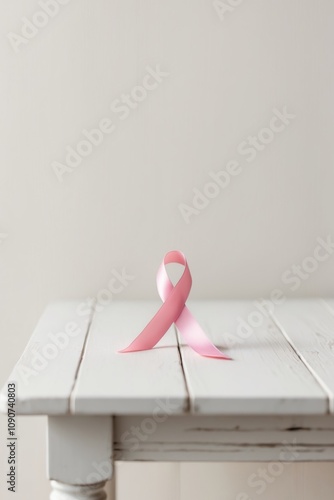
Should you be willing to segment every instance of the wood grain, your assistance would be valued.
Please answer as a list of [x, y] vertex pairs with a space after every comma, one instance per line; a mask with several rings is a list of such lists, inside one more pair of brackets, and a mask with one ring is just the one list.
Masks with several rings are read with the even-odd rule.
[[[143, 418], [138, 416], [116, 417], [114, 425], [114, 455], [117, 460], [134, 461], [225, 461], [233, 462], [248, 461], [279, 461], [283, 462], [316, 461], [334, 461], [334, 419], [331, 415], [315, 416], [218, 416], [191, 416], [172, 416], [157, 425], [154, 433], [149, 434], [144, 432]], [[134, 433], [133, 429], [140, 429], [141, 433]]]
[[[182, 359], [191, 401], [191, 411], [195, 414], [218, 414], [222, 415], [235, 414], [243, 415], [266, 414], [326, 414], [328, 407], [328, 399], [325, 392], [295, 352], [279, 329], [269, 317], [262, 315], [262, 322], [258, 321], [259, 326], [246, 329], [245, 323], [256, 324], [251, 314], [255, 310], [252, 301], [196, 301], [190, 304], [190, 309], [215, 344], [219, 345], [225, 342], [221, 347], [231, 355], [233, 361], [224, 361], [217, 359], [204, 358], [196, 354], [186, 345], [181, 346]], [[243, 323], [243, 328], [238, 327]]]
[[128, 353], [117, 352], [128, 345], [142, 329], [158, 309], [161, 304], [157, 301], [136, 301], [120, 302], [114, 301], [101, 312], [94, 315], [83, 359], [73, 393], [71, 397], [71, 413], [90, 414], [147, 414], [160, 411], [161, 404], [168, 406], [168, 413], [182, 413], [188, 408], [188, 396], [184, 380], [175, 331], [172, 327], [155, 349], [147, 351]]
[[[21, 414], [44, 414], [48, 415], [65, 414], [69, 412], [69, 400], [82, 354], [85, 341], [92, 315], [93, 305], [89, 306], [80, 301], [60, 302], [49, 305], [43, 314], [23, 354], [9, 377], [9, 381], [15, 381], [17, 386], [16, 413]], [[6, 385], [1, 392], [0, 401], [2, 411], [7, 412]]]
[[313, 374], [328, 395], [330, 412], [334, 413], [334, 301], [314, 300], [315, 299], [306, 300], [305, 299], [288, 301], [276, 308], [272, 316], [288, 340], [305, 364]]

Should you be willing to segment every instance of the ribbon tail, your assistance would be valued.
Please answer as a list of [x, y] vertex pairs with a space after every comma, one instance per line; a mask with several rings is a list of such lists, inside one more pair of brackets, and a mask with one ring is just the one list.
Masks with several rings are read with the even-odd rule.
[[185, 341], [194, 351], [203, 356], [214, 358], [218, 358], [227, 360], [231, 360], [232, 358], [220, 351], [209, 339], [189, 310], [186, 305], [181, 314], [175, 322], [177, 327]]
[[117, 352], [124, 353], [138, 351], [148, 350], [153, 348], [161, 339], [172, 325], [174, 321], [171, 317], [170, 312], [164, 303], [159, 310], [142, 331], [131, 343], [128, 347]]

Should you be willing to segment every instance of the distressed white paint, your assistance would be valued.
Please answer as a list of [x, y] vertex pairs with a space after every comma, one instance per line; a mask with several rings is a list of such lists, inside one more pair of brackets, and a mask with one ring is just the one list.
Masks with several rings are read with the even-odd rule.
[[157, 301], [138, 301], [120, 302], [116, 301], [105, 307], [103, 311], [94, 315], [82, 363], [71, 399], [71, 409], [72, 413], [101, 414], [131, 414], [135, 413], [146, 414], [156, 411], [160, 411], [161, 404], [168, 406], [168, 413], [181, 413], [186, 410], [188, 399], [180, 359], [175, 332], [172, 327], [156, 348], [148, 351], [120, 354], [119, 350], [126, 347], [138, 334], [162, 304]]
[[[154, 433], [145, 433], [145, 423], [142, 417], [136, 416], [115, 418], [114, 452], [116, 460], [176, 461], [286, 461], [290, 462], [307, 461], [319, 461], [334, 460], [334, 416], [288, 416], [280, 417], [264, 416], [224, 416], [193, 416], [171, 416], [163, 422], [157, 424]], [[133, 429], [138, 429], [141, 431], [134, 433]]]
[[[158, 301], [111, 302], [100, 312], [95, 312], [87, 334], [90, 315], [78, 316], [78, 302], [55, 304], [49, 307], [39, 323], [26, 350], [11, 375], [10, 380], [17, 378], [22, 366], [31, 364], [31, 350], [33, 345], [40, 353], [50, 341], [50, 332], [61, 332], [62, 339], [67, 324], [75, 322], [79, 329], [79, 335], [65, 337], [66, 347], [58, 348], [57, 357], [48, 361], [45, 369], [29, 379], [29, 384], [18, 383], [17, 413], [64, 414], [68, 412], [79, 414], [148, 414], [152, 412], [171, 414], [181, 414], [188, 411], [190, 398], [190, 411], [197, 414], [325, 414], [328, 407], [328, 397], [334, 380], [333, 357], [331, 349], [334, 326], [334, 315], [318, 301], [302, 302], [291, 302], [277, 309], [277, 322], [291, 327], [294, 340], [298, 332], [297, 354], [272, 319], [262, 316], [262, 325], [257, 328], [246, 325], [254, 308], [250, 301], [197, 301], [190, 303], [190, 309], [215, 344], [227, 343], [221, 347], [229, 352], [234, 360], [226, 361], [200, 357], [187, 346], [181, 346], [183, 367], [173, 327], [154, 350], [122, 354], [118, 352], [138, 334], [159, 307]], [[321, 351], [321, 358], [316, 355], [315, 342]], [[314, 365], [310, 371], [308, 362], [312, 359]], [[323, 331], [314, 336], [314, 328]], [[238, 328], [243, 321], [243, 329]], [[304, 364], [301, 357], [308, 363]]]
[[[334, 461], [334, 417], [327, 412], [332, 394], [332, 348], [334, 325], [334, 302], [294, 301], [276, 309], [273, 318], [263, 316], [261, 326], [238, 338], [237, 326], [241, 319], [247, 322], [254, 307], [250, 301], [197, 301], [189, 304], [192, 311], [212, 340], [226, 350], [233, 358], [233, 362], [200, 357], [186, 346], [179, 346], [176, 332], [173, 327], [154, 350], [128, 354], [116, 352], [131, 341], [156, 311], [160, 303], [149, 301], [113, 302], [100, 313], [95, 312], [90, 325], [91, 313], [83, 317], [77, 315], [78, 302], [52, 305], [42, 318], [29, 344], [43, 348], [50, 338], [49, 332], [63, 331], [69, 321], [80, 321], [80, 334], [70, 339], [68, 344], [36, 379], [41, 382], [28, 384], [24, 392], [19, 392], [18, 413], [49, 414], [49, 477], [53, 480], [51, 500], [105, 499], [104, 482], [112, 476], [112, 460], [134, 461]], [[115, 415], [115, 438], [112, 431], [112, 415]], [[13, 373], [30, 351], [28, 347]]]
[[[40, 319], [32, 336], [26, 348], [11, 374], [8, 380], [16, 382], [17, 386], [16, 413], [21, 414], [66, 414], [69, 410], [69, 398], [76, 376], [81, 357], [88, 328], [92, 315], [92, 307], [80, 301], [59, 302], [49, 305]], [[1, 393], [1, 409], [6, 412], [6, 402], [7, 386], [5, 385]]]
[[259, 328], [244, 327], [242, 335], [238, 331], [238, 325], [248, 320], [250, 314], [254, 311], [261, 315], [250, 301], [195, 301], [189, 304], [191, 310], [213, 342], [218, 345], [227, 342], [221, 346], [234, 360], [228, 361], [200, 357], [186, 345], [181, 346], [182, 359], [191, 400], [191, 412], [203, 414], [238, 414], [242, 415], [257, 414], [325, 414], [328, 406], [327, 395], [294, 351], [272, 320], [262, 315], [262, 324]]
[[329, 396], [330, 410], [334, 414], [334, 316], [333, 301], [326, 302], [322, 300], [294, 300], [286, 302], [280, 306], [275, 308], [272, 316], [298, 354], [323, 387]]

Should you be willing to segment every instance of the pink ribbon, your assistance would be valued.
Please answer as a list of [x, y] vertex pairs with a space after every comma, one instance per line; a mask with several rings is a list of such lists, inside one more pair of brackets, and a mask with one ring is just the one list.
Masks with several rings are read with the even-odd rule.
[[[158, 270], [157, 277], [157, 288], [163, 304], [155, 315], [138, 336], [133, 341], [128, 347], [120, 351], [122, 353], [152, 349], [160, 340], [174, 322], [187, 344], [200, 355], [210, 357], [225, 359], [231, 359], [212, 344], [185, 304], [191, 290], [192, 280], [190, 271], [184, 254], [178, 251], [170, 251], [165, 256]], [[165, 266], [171, 263], [177, 263], [184, 266], [184, 271], [181, 277], [174, 287], [168, 276]]]

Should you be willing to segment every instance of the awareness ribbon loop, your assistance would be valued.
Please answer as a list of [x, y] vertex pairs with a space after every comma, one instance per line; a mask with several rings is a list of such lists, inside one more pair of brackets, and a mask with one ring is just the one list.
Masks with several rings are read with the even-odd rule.
[[[165, 256], [157, 272], [157, 285], [158, 291], [163, 303], [158, 311], [138, 336], [133, 341], [128, 347], [120, 351], [122, 353], [152, 349], [165, 334], [174, 322], [183, 338], [189, 346], [199, 354], [203, 356], [225, 359], [232, 359], [220, 351], [209, 339], [189, 310], [185, 303], [191, 290], [192, 280], [187, 261], [183, 253], [179, 251], [170, 251]], [[169, 278], [165, 266], [171, 263], [177, 263], [184, 266], [184, 272], [175, 287]]]

